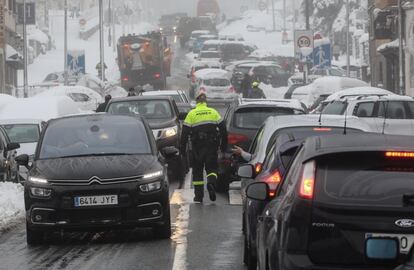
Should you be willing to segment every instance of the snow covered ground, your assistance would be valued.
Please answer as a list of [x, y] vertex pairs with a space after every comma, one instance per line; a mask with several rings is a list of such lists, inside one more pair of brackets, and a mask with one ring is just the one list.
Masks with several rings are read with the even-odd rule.
[[[261, 50], [271, 52], [275, 55], [280, 56], [294, 56], [294, 47], [292, 42], [286, 44], [282, 44], [282, 32], [280, 31], [282, 23], [281, 18], [277, 18], [276, 25], [277, 32], [270, 32], [273, 28], [273, 20], [271, 15], [257, 10], [251, 10], [244, 13], [241, 20], [234, 21], [228, 25], [221, 25], [220, 30], [220, 35], [235, 35], [239, 34], [248, 42], [256, 45]], [[256, 32], [248, 31], [248, 26], [252, 26], [255, 28], [263, 30]], [[288, 29], [288, 39], [293, 40], [292, 32]]]
[[10, 183], [6, 182], [7, 183], [0, 182], [0, 232], [12, 227], [13, 226], [24, 222], [24, 216], [25, 212], [24, 205], [23, 186], [19, 184]]

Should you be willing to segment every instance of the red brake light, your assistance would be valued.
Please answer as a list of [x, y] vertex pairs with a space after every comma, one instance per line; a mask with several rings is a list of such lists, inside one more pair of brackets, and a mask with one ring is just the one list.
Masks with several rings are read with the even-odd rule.
[[129, 81], [129, 78], [127, 77], [123, 77], [122, 80], [126, 82], [127, 81]]
[[274, 197], [278, 186], [281, 181], [281, 176], [278, 170], [272, 173], [272, 174], [265, 178], [265, 182], [269, 185], [269, 197]]
[[230, 94], [231, 93], [235, 93], [235, 89], [232, 85], [229, 89]]
[[314, 194], [315, 180], [315, 161], [311, 161], [305, 164], [304, 165], [302, 175], [302, 179], [301, 181], [299, 193], [300, 197], [304, 198], [305, 199], [313, 199]]
[[322, 131], [320, 132], [327, 131], [332, 131], [332, 129], [330, 128], [315, 128], [312, 130], [317, 131]]
[[161, 76], [161, 74], [159, 73], [155, 73], [154, 76], [154, 78], [159, 79]]
[[[228, 143], [232, 145], [238, 144], [238, 143], [247, 141], [249, 139], [246, 136], [238, 134], [228, 134]], [[200, 91], [205, 91], [205, 89], [203, 88], [201, 88]]]
[[390, 157], [405, 158], [414, 158], [414, 152], [398, 152], [388, 151], [390, 152], [386, 152], [385, 155], [386, 157]]
[[262, 163], [256, 163], [255, 166], [255, 173], [258, 174], [261, 172], [262, 168]]

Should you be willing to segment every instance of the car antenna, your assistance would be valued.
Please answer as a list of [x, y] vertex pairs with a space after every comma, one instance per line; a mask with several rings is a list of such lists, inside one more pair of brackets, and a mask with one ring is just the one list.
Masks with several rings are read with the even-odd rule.
[[324, 107], [322, 107], [320, 112], [318, 121], [319, 125], [319, 127], [322, 127], [322, 118], [323, 112], [327, 105], [331, 104], [335, 101], [333, 100], [331, 101]]
[[384, 103], [384, 108], [385, 106], [384, 111], [385, 109], [384, 115], [384, 119], [383, 123], [382, 132], [383, 136], [385, 134], [386, 120], [388, 116], [388, 110], [389, 104], [389, 100], [388, 99], [386, 103], [387, 103], [386, 108]]
[[347, 124], [348, 108], [348, 99], [345, 99], [345, 112], [344, 127], [343, 134], [346, 135], [347, 133]]

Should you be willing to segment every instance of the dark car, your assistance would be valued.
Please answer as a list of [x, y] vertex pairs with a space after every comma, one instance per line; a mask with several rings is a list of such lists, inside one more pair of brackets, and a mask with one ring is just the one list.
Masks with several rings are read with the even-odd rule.
[[[289, 101], [267, 100], [255, 100], [243, 99], [239, 105], [230, 107], [226, 115], [226, 122], [228, 134], [228, 143], [230, 150], [235, 145], [240, 147], [247, 151], [249, 148], [252, 141], [258, 130], [269, 116], [284, 115], [303, 114], [304, 112], [299, 108], [295, 108]], [[233, 162], [233, 156], [225, 156], [219, 160], [219, 171], [218, 190], [223, 191], [227, 191], [229, 183], [238, 179], [236, 175], [237, 166], [238, 162]]]
[[222, 55], [222, 59], [224, 62], [228, 62], [240, 60], [244, 60], [251, 52], [251, 50], [242, 43], [235, 43], [227, 42], [221, 46]]
[[274, 87], [288, 86], [288, 79], [290, 78], [291, 74], [286, 71], [279, 66], [280, 65], [272, 64], [262, 64], [264, 65], [259, 65], [252, 68], [250, 72], [255, 80], [268, 84], [272, 85]]
[[[141, 96], [137, 97], [132, 97], [113, 99], [109, 102], [106, 108], [106, 112], [110, 114], [142, 117], [146, 119], [152, 131], [157, 143], [158, 149], [162, 149], [166, 147], [174, 147], [179, 149], [180, 138], [182, 126], [180, 120], [184, 119], [186, 115], [186, 112], [180, 113], [175, 102], [171, 97], [159, 96]], [[185, 174], [186, 165], [180, 156], [175, 156], [171, 159], [167, 159], [169, 169], [168, 171], [170, 179], [173, 179], [183, 181]]]
[[[149, 126], [141, 117], [115, 116], [100, 114], [68, 117], [49, 121], [40, 139], [28, 179], [25, 184], [24, 199], [25, 197], [27, 244], [42, 244], [45, 233], [62, 230], [78, 230], [85, 231], [117, 228], [152, 227], [156, 238], [169, 238], [171, 234], [169, 198], [169, 183], [163, 158], [157, 148]], [[22, 155], [16, 158], [20, 165], [28, 166], [28, 155]], [[163, 153], [166, 157], [179, 154], [176, 149], [166, 148]]]
[[19, 177], [18, 166], [15, 161], [16, 153], [16, 149], [20, 148], [20, 144], [15, 142], [10, 141], [10, 139], [6, 132], [4, 128], [0, 126], [0, 181], [8, 181], [19, 182]]
[[[257, 220], [267, 203], [267, 202], [252, 200], [246, 197], [246, 188], [250, 183], [257, 182], [263, 182], [269, 184], [269, 196], [274, 196], [279, 186], [281, 180], [285, 175], [287, 168], [298, 148], [306, 138], [313, 136], [335, 134], [343, 134], [343, 128], [322, 127], [314, 126], [307, 127], [296, 127], [283, 129], [275, 134], [274, 139], [269, 147], [269, 151], [263, 163], [260, 173], [255, 177], [254, 169], [252, 165], [245, 165], [241, 166], [238, 174], [242, 179], [242, 194], [243, 216], [243, 230], [245, 239], [244, 244], [244, 263], [251, 269], [255, 269], [257, 260], [256, 247], [256, 240]], [[348, 133], [361, 132], [350, 128], [347, 131]], [[254, 176], [253, 180], [250, 176]]]
[[[279, 187], [274, 198], [264, 209], [258, 219], [257, 240], [258, 261], [260, 269], [392, 269], [405, 259], [413, 243], [412, 236], [414, 224], [413, 208], [414, 150], [411, 136], [389, 136], [377, 134], [350, 134], [346, 136], [326, 136], [309, 138], [299, 148], [297, 153]], [[247, 190], [247, 196], [253, 200], [270, 201], [269, 188], [266, 183], [258, 182], [250, 185]], [[392, 244], [396, 239], [398, 244]]]

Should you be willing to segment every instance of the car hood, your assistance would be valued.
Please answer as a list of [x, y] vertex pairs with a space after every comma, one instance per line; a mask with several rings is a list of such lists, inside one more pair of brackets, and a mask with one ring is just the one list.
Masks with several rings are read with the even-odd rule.
[[162, 170], [162, 167], [155, 156], [151, 155], [126, 155], [124, 156], [110, 156], [88, 157], [62, 158], [43, 160], [38, 160], [35, 162], [32, 174], [43, 178], [55, 180], [82, 180], [89, 179], [95, 176], [101, 179], [130, 177], [142, 175], [146, 173]]
[[175, 119], [168, 120], [162, 119], [152, 119], [147, 121], [151, 129], [161, 129], [171, 127], [176, 125]]

